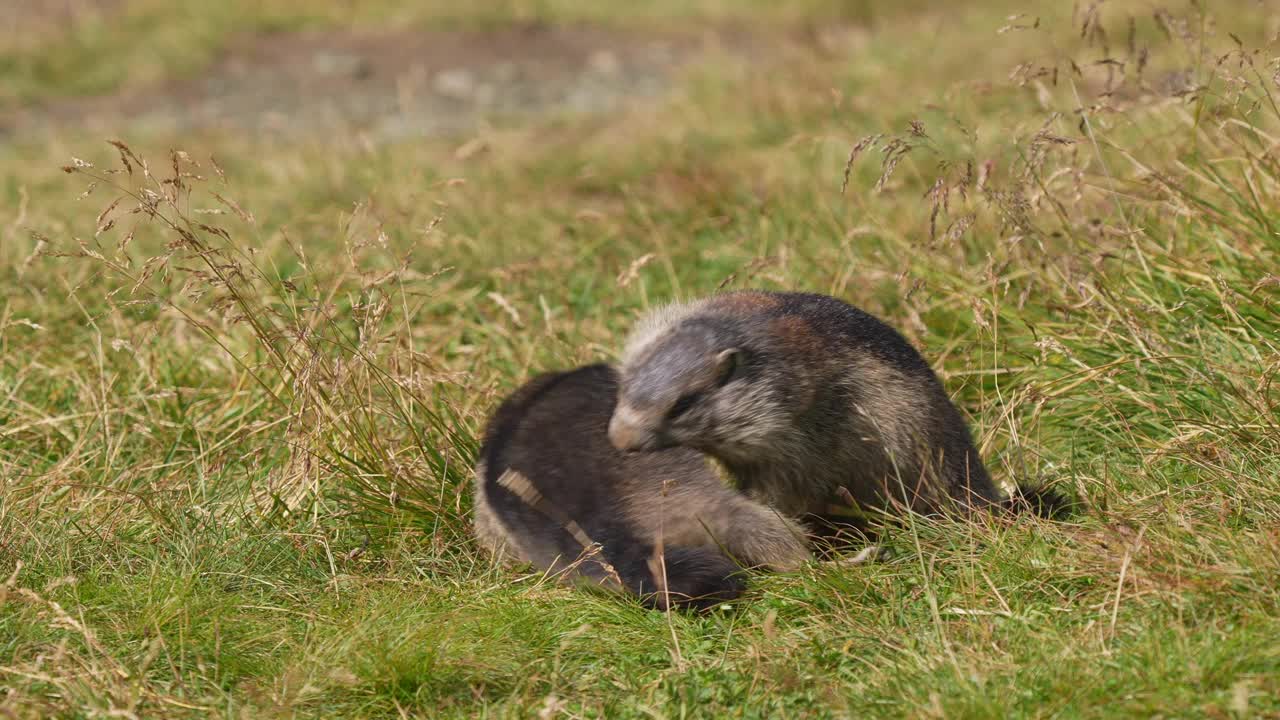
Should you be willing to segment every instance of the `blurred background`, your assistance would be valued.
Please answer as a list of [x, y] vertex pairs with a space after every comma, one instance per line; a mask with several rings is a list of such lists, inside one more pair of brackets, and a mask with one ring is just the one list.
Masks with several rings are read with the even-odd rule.
[[335, 131], [358, 132], [375, 141], [475, 131], [480, 123], [571, 113], [599, 112], [670, 91], [680, 71], [713, 51], [763, 64], [789, 46], [792, 50], [816, 43], [833, 50], [840, 36], [884, 13], [868, 2], [728, 3], [600, 3], [499, 1], [484, 3], [295, 2], [154, 3], [143, 0], [51, 0], [47, 2], [6, 2], [3, 11], [3, 128], [9, 136], [55, 127], [81, 130], [182, 133], [197, 131], [272, 133], [285, 136]]

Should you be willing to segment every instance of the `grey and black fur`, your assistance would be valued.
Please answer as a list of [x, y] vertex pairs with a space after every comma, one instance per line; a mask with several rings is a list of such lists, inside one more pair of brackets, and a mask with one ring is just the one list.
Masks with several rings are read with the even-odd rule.
[[[865, 522], [847, 521], [849, 508], [877, 512], [907, 509], [922, 513], [1015, 505], [992, 481], [979, 456], [965, 422], [927, 362], [897, 330], [841, 300], [818, 294], [739, 291], [663, 308], [640, 321], [622, 354], [620, 398], [608, 434], [618, 449], [651, 451], [678, 446], [699, 450], [721, 462], [745, 492], [789, 516], [807, 519], [812, 527], [866, 526]], [[1047, 515], [1058, 508], [1057, 497], [1038, 490], [1022, 496]]]
[[648, 453], [622, 453], [611, 444], [606, 433], [618, 394], [617, 371], [602, 364], [536, 377], [506, 399], [494, 413], [486, 429], [475, 478], [475, 532], [481, 544], [504, 560], [529, 563], [560, 578], [585, 581], [636, 595], [655, 607], [681, 606], [704, 607], [736, 597], [745, 589], [739, 566], [789, 570], [809, 559], [803, 529], [772, 509], [751, 500], [726, 485], [699, 452], [679, 447]]

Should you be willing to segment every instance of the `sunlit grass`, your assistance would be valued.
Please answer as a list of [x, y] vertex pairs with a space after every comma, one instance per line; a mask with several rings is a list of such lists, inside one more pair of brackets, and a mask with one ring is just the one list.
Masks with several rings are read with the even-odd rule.
[[[1209, 24], [1185, 7], [1166, 17], [1138, 11], [1130, 50], [1126, 6], [1106, 6], [1095, 21], [1047, 7], [1018, 20], [999, 10], [903, 15], [823, 44], [797, 42], [765, 64], [714, 56], [689, 69], [668, 99], [615, 114], [477, 131], [476, 136], [380, 145], [354, 137], [127, 137], [127, 151], [75, 133], [0, 147], [0, 711], [23, 717], [170, 716], [672, 717], [937, 716], [1241, 716], [1280, 712], [1280, 511], [1276, 371], [1280, 371], [1275, 69], [1267, 54], [1238, 57], [1229, 29], [1251, 48], [1265, 29], [1249, 3]], [[1050, 482], [1083, 501], [1073, 523], [920, 524], [890, 533], [884, 562], [754, 579], [745, 600], [705, 617], [663, 614], [492, 567], [468, 538], [468, 480], [478, 429], [501, 395], [537, 371], [614, 357], [620, 336], [642, 307], [727, 286], [789, 287], [836, 294], [888, 319], [924, 349], [971, 420], [997, 479]], [[135, 66], [125, 47], [152, 36], [134, 20], [103, 21], [80, 61]], [[117, 78], [84, 85], [19, 64], [4, 71], [42, 96], [109, 89]], [[128, 12], [165, 18], [200, 12], [206, 32], [220, 33], [246, 10], [168, 10], [142, 3]], [[328, 20], [269, 2], [254, 11], [287, 29]], [[358, 11], [372, 28], [413, 21], [375, 3]], [[1105, 56], [1127, 64], [1108, 95]], [[186, 60], [154, 72], [186, 72], [206, 61], [198, 52]], [[577, 11], [553, 2], [544, 8], [558, 22]], [[620, 8], [617, 20], [671, 11]], [[873, 134], [882, 136], [849, 162], [850, 148]], [[479, 136], [484, 152], [455, 152]]]

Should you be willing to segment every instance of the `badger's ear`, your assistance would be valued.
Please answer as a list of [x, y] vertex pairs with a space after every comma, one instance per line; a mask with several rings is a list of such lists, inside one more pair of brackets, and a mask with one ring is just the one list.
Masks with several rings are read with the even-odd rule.
[[717, 384], [721, 386], [725, 385], [736, 376], [740, 368], [742, 358], [740, 349], [735, 348], [729, 348], [718, 353], [716, 357], [716, 366], [718, 379]]

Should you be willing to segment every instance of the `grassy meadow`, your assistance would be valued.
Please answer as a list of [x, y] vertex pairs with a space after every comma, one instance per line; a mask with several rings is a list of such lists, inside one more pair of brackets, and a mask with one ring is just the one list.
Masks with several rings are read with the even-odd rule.
[[[77, 17], [15, 23], [0, 41], [0, 717], [49, 717], [610, 717], [1280, 717], [1280, 15], [1269, 1], [1064, 3], [678, 2], [283, 2], [174, 3], [85, 1]], [[913, 522], [888, 532], [889, 559], [852, 568], [818, 564], [793, 575], [755, 576], [744, 600], [702, 616], [662, 613], [491, 565], [469, 538], [470, 471], [485, 416], [507, 392], [540, 371], [613, 358], [629, 325], [644, 308], [729, 287], [801, 289], [835, 294], [892, 322], [925, 352], [970, 420], [996, 480], [1049, 483], [1081, 501], [1072, 521]], [[416, 33], [501, 32], [514, 26], [698, 40], [655, 92], [591, 113], [552, 110], [483, 118], [464, 133], [385, 137], [353, 125], [348, 131], [130, 124], [138, 97], [180, 115], [185, 86], [252, 42], [282, 48], [305, 33], [387, 33], [408, 54]]]

